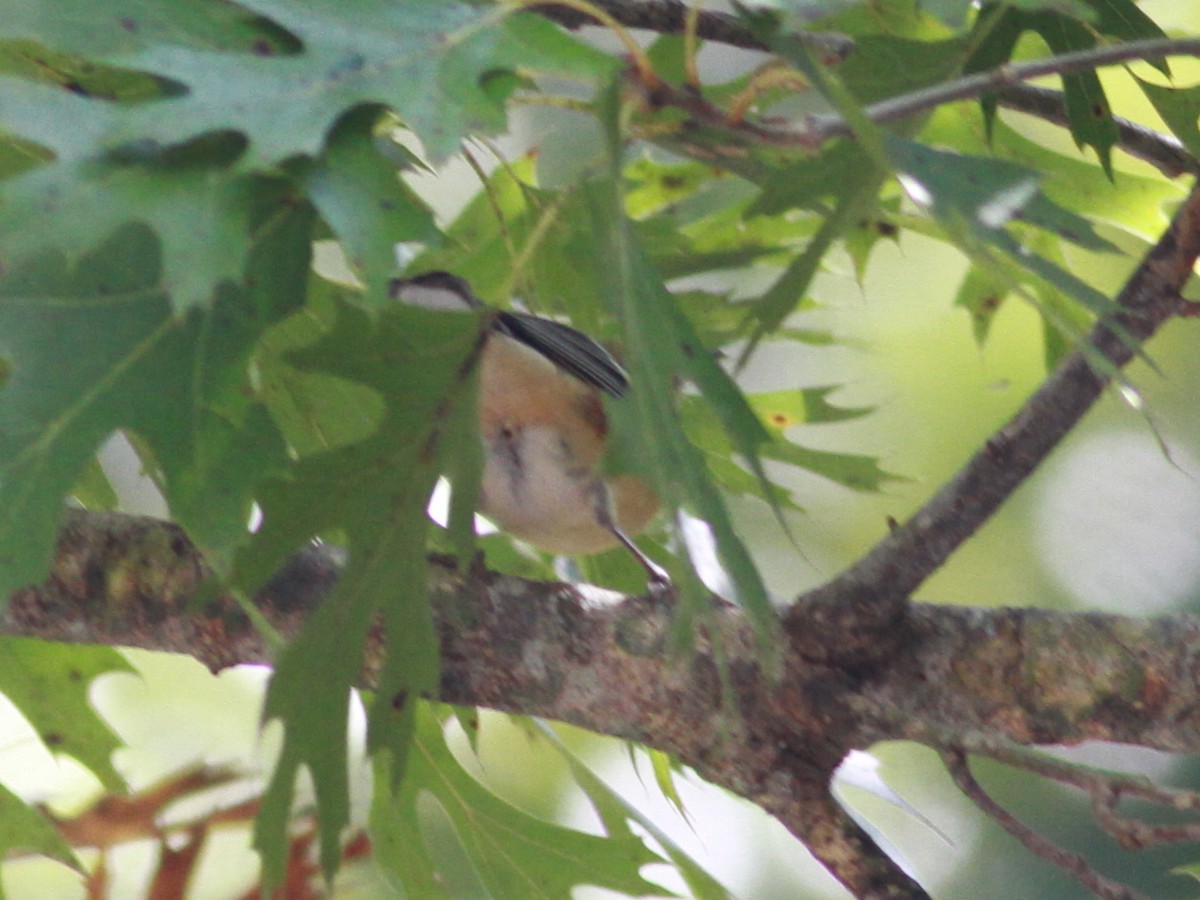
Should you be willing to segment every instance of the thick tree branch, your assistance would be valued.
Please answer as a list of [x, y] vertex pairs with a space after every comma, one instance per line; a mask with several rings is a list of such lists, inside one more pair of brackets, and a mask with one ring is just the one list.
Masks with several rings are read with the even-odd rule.
[[[777, 680], [761, 670], [752, 627], [737, 608], [714, 610], [711, 628], [688, 660], [672, 657], [670, 610], [643, 598], [627, 598], [597, 589], [530, 581], [480, 570], [462, 573], [435, 559], [430, 570], [431, 601], [440, 632], [442, 660], [441, 699], [551, 718], [670, 751], [708, 780], [744, 796], [776, 816], [859, 896], [921, 896], [918, 889], [830, 804], [826, 792], [829, 776], [847, 751], [887, 739], [909, 739], [954, 748], [969, 734], [980, 744], [1074, 743], [1091, 738], [1168, 750], [1200, 752], [1200, 621], [1186, 615], [1151, 621], [1104, 615], [914, 605], [897, 626], [893, 652], [872, 669], [812, 661], [795, 641], [783, 650], [783, 677]], [[67, 515], [52, 572], [43, 585], [18, 592], [0, 620], [0, 633], [64, 641], [133, 646], [191, 654], [215, 670], [241, 662], [268, 663], [270, 652], [241, 612], [231, 601], [215, 601], [201, 612], [188, 612], [204, 585], [205, 571], [199, 555], [176, 526], [150, 519], [73, 511]], [[284, 637], [292, 637], [335, 584], [340, 565], [335, 551], [317, 547], [295, 556], [255, 602]], [[728, 661], [734, 696], [723, 696], [712, 650], [718, 640]], [[379, 640], [368, 649], [364, 685], [378, 667]]]
[[787, 616], [787, 627], [814, 657], [832, 652], [853, 655], [858, 645], [871, 654], [881, 651], [877, 634], [889, 629], [903, 611], [905, 600], [967, 540], [1041, 463], [1090, 408], [1112, 377], [1094, 362], [1100, 356], [1116, 368], [1125, 365], [1135, 354], [1131, 342], [1143, 342], [1187, 305], [1180, 294], [1200, 254], [1200, 188], [1193, 188], [1160, 240], [1146, 253], [1118, 296], [1116, 323], [1126, 334], [1120, 337], [1109, 324], [1099, 323], [1087, 337], [1087, 347], [1070, 354], [1008, 422], [906, 523], [892, 531], [863, 557], [835, 579], [797, 603]]

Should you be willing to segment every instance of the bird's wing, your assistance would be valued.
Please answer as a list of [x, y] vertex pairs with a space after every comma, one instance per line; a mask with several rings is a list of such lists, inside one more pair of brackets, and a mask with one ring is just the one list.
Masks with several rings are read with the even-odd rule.
[[[572, 376], [614, 397], [622, 397], [628, 389], [628, 378], [622, 367], [602, 345], [581, 332], [553, 320], [522, 312], [502, 311], [495, 314], [492, 327], [498, 332], [532, 349]], [[391, 281], [389, 292], [394, 299], [425, 308], [455, 311], [483, 307], [482, 302], [474, 294], [465, 279], [447, 272], [436, 271]]]
[[628, 378], [623, 368], [601, 344], [573, 328], [553, 320], [524, 313], [505, 311], [497, 315], [494, 326], [499, 332], [529, 347], [545, 357], [561, 369], [584, 382], [614, 397], [622, 397], [628, 389]]

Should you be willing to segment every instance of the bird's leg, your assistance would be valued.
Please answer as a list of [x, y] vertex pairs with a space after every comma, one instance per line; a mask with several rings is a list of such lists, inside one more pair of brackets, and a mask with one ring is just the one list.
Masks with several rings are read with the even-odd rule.
[[649, 558], [619, 526], [615, 518], [611, 492], [602, 479], [597, 478], [593, 487], [593, 511], [597, 522], [614, 536], [634, 557], [647, 573], [648, 589], [656, 596], [672, 588], [671, 580], [665, 569]]

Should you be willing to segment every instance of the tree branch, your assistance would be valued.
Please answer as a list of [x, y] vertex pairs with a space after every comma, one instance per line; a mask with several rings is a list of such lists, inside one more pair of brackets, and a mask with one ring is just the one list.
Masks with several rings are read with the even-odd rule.
[[[665, 34], [682, 34], [685, 30], [689, 6], [678, 0], [590, 0], [591, 4], [625, 26]], [[699, 38], [742, 49], [768, 51], [770, 47], [735, 17], [727, 13], [699, 9], [696, 19], [696, 34]], [[854, 41], [843, 34], [829, 32], [802, 32], [801, 36], [829, 63], [845, 58], [853, 49]], [[597, 23], [593, 18], [576, 9], [549, 2], [531, 7], [533, 11], [572, 30]]]
[[1095, 326], [1087, 339], [1087, 347], [1069, 355], [1009, 421], [904, 525], [893, 530], [854, 565], [792, 607], [785, 621], [790, 632], [816, 658], [836, 653], [881, 652], [877, 634], [891, 628], [912, 592], [970, 537], [1041, 463], [1090, 408], [1112, 377], [1092, 363], [1098, 354], [1115, 367], [1124, 366], [1135, 354], [1131, 342], [1141, 343], [1186, 306], [1180, 294], [1200, 253], [1200, 188], [1194, 187], [1164, 234], [1140, 262], [1117, 297], [1116, 324], [1128, 335], [1122, 339], [1106, 322]]
[[[1122, 117], [1112, 116], [1118, 131], [1117, 146], [1126, 153], [1153, 165], [1167, 177], [1174, 178], [1184, 174], [1200, 175], [1200, 162], [1173, 137], [1159, 133]], [[1060, 92], [1036, 86], [1023, 84], [1006, 87], [997, 93], [998, 103], [1009, 109], [1031, 115], [1064, 127], [1070, 126], [1064, 97]]]
[[[1184, 615], [1155, 621], [1021, 609], [974, 609], [914, 604], [897, 628], [891, 652], [874, 668], [813, 662], [796, 640], [784, 647], [781, 679], [761, 670], [753, 628], [738, 608], [714, 609], [709, 630], [686, 661], [672, 656], [670, 610], [644, 598], [626, 598], [600, 589], [530, 581], [478, 569], [465, 573], [436, 558], [430, 566], [430, 597], [442, 645], [441, 700], [555, 719], [671, 752], [705, 778], [755, 802], [780, 820], [858, 896], [921, 896], [919, 888], [846, 819], [827, 797], [828, 779], [847, 751], [890, 739], [915, 740], [937, 747], [960, 747], [962, 735], [974, 735], [980, 743], [1073, 743], [1092, 738], [1176, 751], [1200, 752], [1200, 620]], [[233, 601], [216, 600], [200, 611], [189, 611], [206, 586], [203, 559], [177, 526], [151, 519], [74, 511], [67, 513], [51, 573], [42, 585], [20, 591], [0, 618], [0, 634], [185, 652], [217, 670], [237, 663], [269, 663], [269, 649]], [[338, 551], [323, 546], [298, 553], [254, 602], [284, 637], [293, 637], [334, 586], [340, 567]], [[383, 643], [376, 634], [367, 649], [362, 684], [371, 686]], [[713, 649], [719, 641], [734, 695], [723, 696]]]
[[[975, 73], [883, 100], [865, 107], [863, 111], [874, 124], [888, 124], [904, 120], [947, 103], [978, 98], [1034, 79], [1052, 75], [1065, 75], [1135, 60], [1150, 60], [1173, 56], [1200, 56], [1200, 38], [1182, 39], [1152, 39], [1091, 48], [1020, 63], [1011, 63], [983, 72]], [[853, 130], [841, 116], [834, 114], [809, 116], [803, 129], [796, 132], [797, 142], [807, 146], [818, 146], [835, 137], [851, 136]]]
[[1096, 872], [1084, 858], [1056, 845], [1019, 820], [1001, 806], [985, 791], [972, 774], [965, 753], [948, 751], [943, 753], [943, 759], [956, 785], [986, 814], [998, 823], [1031, 852], [1061, 868], [1075, 877], [1086, 887], [1103, 900], [1148, 900], [1143, 895]]
[[[1053, 74], [1059, 75], [1135, 59], [1152, 59], [1157, 55], [1200, 55], [1200, 39], [1176, 40], [1164, 39], [1101, 47], [1006, 66], [894, 97], [865, 107], [864, 115], [875, 124], [893, 124], [946, 103], [995, 93], [1001, 105], [1065, 127], [1070, 124], [1062, 94], [1021, 82]], [[730, 129], [761, 143], [814, 149], [835, 138], [853, 133], [845, 121], [836, 114], [810, 116], [801, 130], [780, 129], [734, 120], [693, 92], [659, 85], [656, 100], [677, 106], [711, 127]], [[1175, 139], [1114, 115], [1118, 148], [1159, 168], [1167, 177], [1200, 173], [1200, 162]], [[623, 25], [666, 34], [683, 33], [687, 6], [674, 0], [595, 0], [594, 4]], [[699, 11], [696, 30], [699, 38], [738, 48], [765, 51], [771, 49], [734, 17], [720, 12]], [[833, 33], [805, 32], [805, 36], [828, 63], [839, 61], [853, 52], [853, 41]], [[571, 29], [594, 23], [587, 15], [570, 8], [549, 4], [532, 7], [538, 13]]]
[[[1166, 40], [1105, 47], [1007, 66], [892, 97], [863, 107], [863, 117], [877, 125], [894, 124], [942, 105], [995, 93], [1001, 104], [1063, 126], [1071, 125], [1061, 93], [1019, 83], [1051, 72], [1060, 64], [1063, 73], [1088, 68], [1083, 59], [1089, 55], [1094, 66], [1106, 59], [1141, 58], [1136, 51], [1153, 42], [1155, 50], [1167, 45]], [[647, 85], [638, 85], [649, 107], [673, 107], [684, 111], [693, 121], [741, 140], [777, 147], [796, 147], [813, 152], [835, 138], [853, 137], [853, 130], [843, 117], [833, 112], [807, 116], [801, 127], [788, 128], [749, 121], [720, 108], [692, 90], [656, 81]], [[1169, 177], [1200, 172], [1200, 162], [1173, 137], [1161, 134], [1120, 117], [1112, 117], [1117, 129], [1117, 147], [1156, 166]], [[1180, 53], [1200, 56], [1200, 39], [1172, 42], [1184, 45]]]

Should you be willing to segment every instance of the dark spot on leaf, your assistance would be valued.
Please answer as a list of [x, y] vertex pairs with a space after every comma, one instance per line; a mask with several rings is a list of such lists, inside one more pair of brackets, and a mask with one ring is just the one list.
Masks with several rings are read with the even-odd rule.
[[274, 51], [270, 44], [264, 39], [256, 39], [251, 46], [252, 52], [256, 55], [262, 57], [272, 56]]
[[881, 221], [876, 221], [875, 226], [876, 232], [885, 237], [893, 237], [897, 234], [899, 229], [892, 223]]
[[669, 189], [677, 189], [683, 187], [685, 183], [685, 181], [683, 177], [676, 175], [665, 175], [662, 179], [663, 187]]
[[1096, 119], [1104, 118], [1108, 115], [1108, 111], [1106, 105], [1101, 103], [1095, 103], [1092, 107], [1092, 114]]
[[135, 20], [129, 17], [122, 17], [119, 21], [122, 28], [128, 32], [135, 33], [138, 31], [138, 26]]
[[66, 742], [64, 736], [56, 732], [47, 732], [42, 735], [43, 742], [49, 747], [55, 747], [60, 746]]
[[977, 310], [978, 314], [983, 315], [993, 312], [998, 308], [1001, 303], [1002, 298], [998, 295], [990, 295], [981, 299], [978, 305]]
[[394, 712], [403, 712], [408, 702], [408, 690], [402, 690], [393, 695], [391, 702], [391, 706]]
[[771, 415], [770, 419], [772, 423], [779, 427], [783, 427], [789, 424], [789, 417], [782, 413], [775, 413]]
[[686, 343], [681, 343], [680, 348], [684, 355], [689, 358], [694, 358], [695, 354], [694, 348], [690, 345]]
[[90, 97], [91, 95], [89, 91], [82, 85], [74, 81], [66, 81], [63, 86], [66, 90], [74, 94], [85, 97]]
[[78, 669], [70, 669], [67, 674], [69, 680], [76, 683], [83, 681], [83, 675]]

